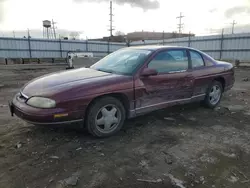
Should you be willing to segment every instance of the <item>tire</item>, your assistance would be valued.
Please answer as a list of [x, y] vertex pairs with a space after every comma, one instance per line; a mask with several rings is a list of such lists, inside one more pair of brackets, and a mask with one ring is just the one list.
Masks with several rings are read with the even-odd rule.
[[[204, 102], [205, 106], [209, 108], [213, 108], [212, 109], [216, 107], [220, 102], [221, 98], [222, 98], [223, 88], [221, 83], [217, 81], [213, 81], [209, 88], [208, 88]], [[217, 91], [218, 92], [217, 95], [215, 94], [214, 98], [213, 96], [213, 91]], [[217, 90], [218, 88], [218, 91]]]
[[66, 67], [66, 70], [69, 70], [74, 69], [74, 65], [73, 67]]
[[113, 97], [104, 97], [97, 100], [91, 105], [86, 118], [87, 118], [86, 123], [86, 127], [89, 133], [96, 137], [101, 137], [99, 138], [107, 137], [111, 136], [117, 133], [122, 127], [124, 123], [126, 115], [125, 109], [122, 103], [117, 99]]

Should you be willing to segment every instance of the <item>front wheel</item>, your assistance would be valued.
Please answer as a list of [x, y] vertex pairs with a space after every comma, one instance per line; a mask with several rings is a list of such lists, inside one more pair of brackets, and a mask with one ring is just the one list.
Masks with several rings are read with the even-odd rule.
[[126, 113], [124, 107], [120, 101], [115, 98], [111, 97], [104, 97], [95, 101], [90, 107], [87, 117], [86, 125], [89, 133], [90, 133], [94, 136], [99, 137], [106, 137], [111, 136], [118, 132], [122, 127], [124, 123], [126, 115]]
[[209, 88], [206, 95], [205, 101], [204, 101], [206, 106], [210, 108], [215, 108], [220, 102], [222, 95], [223, 91], [222, 84], [220, 82], [216, 81], [214, 81]]

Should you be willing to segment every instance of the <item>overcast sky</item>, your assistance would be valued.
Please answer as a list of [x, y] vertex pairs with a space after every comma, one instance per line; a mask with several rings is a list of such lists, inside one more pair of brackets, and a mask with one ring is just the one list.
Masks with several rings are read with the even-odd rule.
[[[171, 32], [177, 30], [177, 22], [176, 18], [181, 11], [186, 16], [183, 19], [184, 25], [184, 32], [192, 32], [199, 35], [208, 34], [217, 32], [223, 28], [229, 28], [225, 31], [230, 32], [230, 23], [235, 19], [237, 23], [235, 32], [250, 32], [250, 0], [161, 0], [114, 0], [114, 23], [115, 29], [126, 33], [136, 31], [162, 31]], [[82, 32], [81, 36], [90, 38], [108, 36], [109, 14], [109, 0], [0, 0], [0, 37], [7, 32], [11, 35], [13, 30], [19, 35], [18, 31], [25, 31], [28, 27], [31, 31], [31, 35], [42, 36], [42, 20], [49, 19], [54, 19], [57, 23], [58, 32], [62, 34], [72, 31], [77, 31]]]

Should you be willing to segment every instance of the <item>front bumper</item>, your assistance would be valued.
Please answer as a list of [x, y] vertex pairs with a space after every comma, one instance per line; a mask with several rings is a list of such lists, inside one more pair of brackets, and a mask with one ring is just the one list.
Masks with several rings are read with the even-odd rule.
[[[83, 115], [84, 115], [84, 111], [69, 111], [65, 109], [56, 108], [50, 109], [40, 109], [32, 107], [23, 102], [18, 101], [16, 97], [14, 97], [13, 101], [9, 102], [9, 109], [12, 116], [14, 116], [14, 114], [18, 117], [27, 122], [36, 125], [51, 125], [70, 124], [80, 122], [83, 124], [84, 120]], [[67, 114], [67, 116], [58, 117], [58, 114]]]
[[12, 118], [14, 115], [14, 107], [12, 103], [13, 102], [9, 102], [9, 108]]

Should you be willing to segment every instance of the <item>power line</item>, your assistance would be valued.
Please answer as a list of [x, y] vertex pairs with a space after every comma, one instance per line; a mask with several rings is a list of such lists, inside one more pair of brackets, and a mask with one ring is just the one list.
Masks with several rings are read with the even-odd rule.
[[237, 23], [236, 23], [234, 19], [232, 24], [231, 22], [232, 26], [232, 34], [234, 34], [234, 28]]
[[109, 13], [110, 17], [110, 21], [109, 19], [110, 23], [109, 27], [110, 27], [108, 31], [110, 31], [110, 38], [111, 36], [112, 38], [114, 29], [113, 24], [113, 15], [114, 17], [113, 10], [113, 5], [111, 0], [110, 3], [110, 15]]
[[179, 26], [177, 27], [179, 32], [180, 34], [182, 31], [183, 26], [184, 24], [182, 22], [182, 18], [186, 17], [183, 15], [182, 14], [180, 11], [180, 16], [176, 17], [176, 19], [179, 19], [179, 24], [176, 24]]

